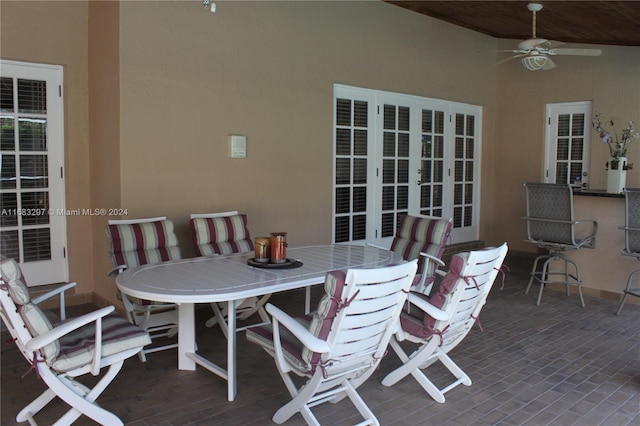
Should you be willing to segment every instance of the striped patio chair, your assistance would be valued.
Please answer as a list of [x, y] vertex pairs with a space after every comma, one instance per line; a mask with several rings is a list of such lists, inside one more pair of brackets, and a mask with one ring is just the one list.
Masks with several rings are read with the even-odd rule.
[[[180, 259], [181, 253], [174, 230], [173, 222], [165, 217], [155, 217], [142, 219], [124, 220], [109, 220], [106, 230], [110, 243], [110, 255], [114, 268], [108, 272], [110, 276], [115, 276], [128, 268], [148, 264]], [[168, 349], [177, 348], [177, 342], [173, 342], [178, 330], [178, 316], [177, 305], [173, 304], [139, 299], [118, 292], [118, 297], [122, 300], [128, 319], [134, 324], [149, 332], [153, 340], [161, 343], [156, 343], [140, 352], [141, 361], [146, 362], [146, 354]]]

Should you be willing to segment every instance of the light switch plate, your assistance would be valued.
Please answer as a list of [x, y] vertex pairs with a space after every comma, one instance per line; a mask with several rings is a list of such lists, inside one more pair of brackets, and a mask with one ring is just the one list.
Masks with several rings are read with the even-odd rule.
[[229, 141], [229, 158], [246, 158], [246, 135], [229, 135], [228, 139]]

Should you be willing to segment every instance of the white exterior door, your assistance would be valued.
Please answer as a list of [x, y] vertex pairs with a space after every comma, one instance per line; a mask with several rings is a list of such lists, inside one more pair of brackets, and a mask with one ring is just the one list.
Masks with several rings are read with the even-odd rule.
[[333, 236], [335, 242], [369, 242], [384, 246], [390, 245], [400, 217], [406, 214], [453, 218], [452, 242], [470, 241], [478, 238], [479, 204], [480, 136], [481, 108], [439, 100], [337, 85], [334, 89], [335, 110], [334, 171], [334, 222]]
[[0, 254], [19, 261], [30, 286], [66, 281], [68, 277], [66, 254], [66, 229], [64, 169], [63, 110], [62, 88], [63, 72], [61, 67], [48, 65], [29, 64], [2, 60], [0, 64], [1, 89], [0, 112], [1, 133], [0, 138]]

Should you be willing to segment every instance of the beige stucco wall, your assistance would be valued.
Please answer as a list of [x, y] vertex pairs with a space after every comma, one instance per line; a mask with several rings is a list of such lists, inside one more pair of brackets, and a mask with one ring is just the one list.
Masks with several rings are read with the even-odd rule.
[[[544, 111], [545, 103], [592, 100], [596, 108], [608, 114], [640, 122], [640, 49], [605, 46], [602, 58], [561, 58], [555, 71], [532, 73], [524, 70], [517, 61], [495, 67], [495, 50], [513, 47], [515, 41], [501, 41], [380, 2], [220, 2], [214, 15], [194, 1], [98, 2], [1, 2], [1, 58], [65, 65], [65, 118], [67, 178], [67, 203], [69, 208], [127, 208], [130, 218], [164, 214], [176, 221], [185, 256], [192, 255], [187, 224], [188, 213], [238, 209], [248, 214], [253, 234], [287, 230], [290, 244], [323, 243], [331, 241], [332, 88], [337, 83], [483, 105], [482, 200], [480, 238], [492, 244], [507, 240], [513, 250], [532, 251], [525, 239], [523, 181], [540, 179], [544, 146]], [[103, 274], [109, 263], [103, 229], [107, 218], [69, 218], [69, 258], [71, 279], [79, 281], [79, 291], [96, 293], [115, 302], [115, 284]], [[248, 142], [247, 159], [228, 159], [227, 135], [245, 134]], [[597, 181], [595, 165], [606, 161], [606, 149], [595, 142], [592, 152], [592, 188]], [[640, 187], [640, 143], [629, 151], [638, 168], [629, 173], [629, 183]]]
[[[338, 83], [436, 97], [485, 106], [485, 152], [491, 149], [494, 70], [486, 53], [494, 51], [495, 40], [379, 2], [243, 2], [221, 3], [215, 14], [185, 2], [121, 3], [121, 39], [132, 41], [121, 45], [121, 121], [122, 203], [134, 216], [165, 214], [175, 220], [187, 239], [186, 213], [238, 209], [248, 213], [252, 232], [259, 235], [276, 230], [287, 230], [290, 245], [331, 242], [332, 117], [333, 83]], [[228, 159], [228, 134], [247, 135], [248, 153], [247, 159]], [[485, 170], [491, 170], [491, 155], [485, 155]], [[488, 194], [491, 180], [487, 180], [484, 194]]]

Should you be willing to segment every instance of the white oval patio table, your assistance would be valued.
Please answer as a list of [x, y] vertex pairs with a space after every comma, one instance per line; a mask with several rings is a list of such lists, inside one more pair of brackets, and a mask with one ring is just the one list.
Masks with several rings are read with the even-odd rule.
[[[291, 248], [287, 249], [287, 257], [303, 262], [302, 267], [287, 269], [260, 268], [249, 266], [246, 262], [253, 256], [252, 252], [227, 255], [200, 257], [140, 266], [129, 269], [117, 276], [116, 283], [120, 291], [131, 296], [156, 301], [177, 303], [179, 312], [178, 351], [178, 368], [182, 370], [195, 370], [197, 363], [228, 381], [228, 400], [233, 401], [237, 392], [236, 373], [236, 328], [235, 301], [254, 296], [307, 287], [307, 312], [309, 308], [309, 286], [322, 283], [327, 272], [352, 268], [373, 268], [403, 262], [402, 258], [393, 252], [372, 246], [332, 244]], [[226, 370], [196, 353], [195, 324], [194, 307], [196, 303], [228, 302], [228, 341]]]

